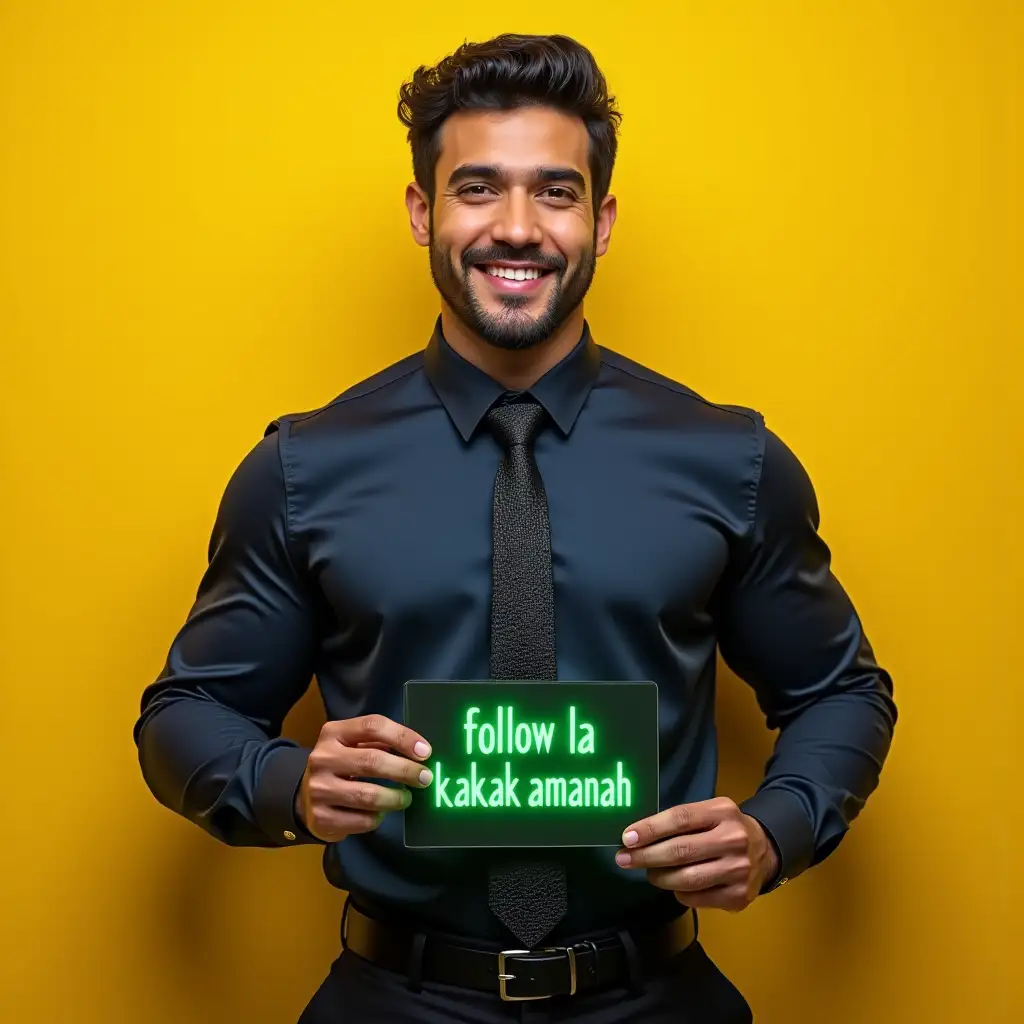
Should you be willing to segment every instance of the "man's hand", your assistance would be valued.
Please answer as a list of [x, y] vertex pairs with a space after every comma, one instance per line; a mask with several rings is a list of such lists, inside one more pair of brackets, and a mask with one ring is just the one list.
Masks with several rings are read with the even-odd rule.
[[759, 822], [742, 812], [731, 799], [719, 798], [676, 806], [649, 817], [627, 828], [622, 836], [625, 847], [616, 854], [616, 862], [627, 869], [646, 868], [649, 880], [656, 886], [672, 891], [679, 903], [695, 907], [714, 907], [731, 911], [743, 910], [758, 896], [765, 881], [773, 877], [778, 869], [778, 855]]
[[[386, 811], [401, 810], [409, 806], [412, 796], [407, 787], [424, 788], [432, 782], [432, 773], [418, 762], [430, 755], [431, 747], [420, 735], [379, 714], [352, 719], [328, 722], [324, 725], [314, 749], [310, 753], [295, 803], [296, 815], [310, 833], [325, 842], [337, 842], [349, 835], [369, 832], [377, 828]], [[371, 778], [391, 780], [405, 785], [392, 787], [364, 781]]]

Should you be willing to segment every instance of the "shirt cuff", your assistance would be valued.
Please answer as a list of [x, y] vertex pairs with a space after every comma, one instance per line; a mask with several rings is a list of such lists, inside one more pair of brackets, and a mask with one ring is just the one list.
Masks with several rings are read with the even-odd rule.
[[268, 759], [262, 770], [254, 797], [253, 810], [258, 826], [278, 845], [324, 844], [321, 840], [307, 831], [298, 820], [295, 814], [295, 798], [302, 780], [310, 751], [300, 746], [285, 746]]
[[777, 788], [767, 788], [759, 791], [739, 805], [741, 811], [759, 821], [779, 855], [779, 869], [774, 877], [766, 880], [761, 890], [762, 895], [777, 888], [801, 873], [811, 865], [815, 850], [815, 841], [813, 825], [798, 798], [785, 790]]

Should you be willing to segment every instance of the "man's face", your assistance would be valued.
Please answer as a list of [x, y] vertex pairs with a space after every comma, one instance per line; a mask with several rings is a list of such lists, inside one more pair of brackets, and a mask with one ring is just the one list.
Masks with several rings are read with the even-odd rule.
[[[589, 137], [582, 121], [550, 108], [532, 107], [510, 111], [474, 111], [455, 114], [444, 123], [435, 180], [435, 199], [425, 226], [432, 276], [443, 299], [464, 324], [488, 343], [506, 349], [525, 349], [548, 338], [581, 303], [593, 277], [597, 256], [604, 253], [614, 214], [614, 199], [607, 197], [598, 216], [594, 216], [588, 160]], [[417, 209], [422, 216], [425, 199], [419, 192], [419, 201], [407, 195], [415, 234]]]

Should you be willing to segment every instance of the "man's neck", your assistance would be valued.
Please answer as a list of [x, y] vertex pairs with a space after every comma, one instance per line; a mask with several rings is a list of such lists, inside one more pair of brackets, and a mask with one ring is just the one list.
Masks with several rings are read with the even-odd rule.
[[539, 344], [523, 350], [508, 350], [489, 344], [472, 331], [443, 302], [441, 316], [444, 338], [455, 352], [509, 390], [526, 390], [571, 352], [582, 336], [584, 324], [582, 304], [565, 320], [553, 334]]

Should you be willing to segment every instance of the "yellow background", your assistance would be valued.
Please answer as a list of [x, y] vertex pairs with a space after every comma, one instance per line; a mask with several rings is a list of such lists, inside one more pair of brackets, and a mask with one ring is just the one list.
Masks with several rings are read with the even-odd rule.
[[[0, 5], [0, 451], [3, 884], [0, 1018], [5, 1022], [293, 1022], [335, 957], [341, 896], [320, 876], [319, 849], [237, 850], [222, 846], [155, 803], [142, 782], [131, 737], [141, 688], [154, 677], [194, 595], [217, 502], [230, 472], [276, 414], [311, 408], [424, 343], [437, 307], [424, 253], [410, 241], [402, 195], [411, 165], [394, 104], [401, 79], [467, 39], [509, 30], [574, 33], [595, 51], [626, 114], [614, 184], [621, 216], [587, 307], [598, 340], [721, 401], [755, 405], [804, 460], [818, 488], [825, 536], [881, 659], [893, 673], [901, 718], [881, 788], [833, 859], [739, 915], [705, 913], [701, 938], [766, 1023], [1010, 1022], [1019, 1012], [1019, 842], [1021, 395], [1020, 4], [982, 0], [578, 5], [541, 16], [536, 8], [320, 3], [4, 0]], [[726, 678], [721, 703], [722, 791], [738, 799], [754, 789], [771, 742], [747, 688]], [[315, 737], [320, 707], [312, 690], [288, 722], [292, 735]]]

